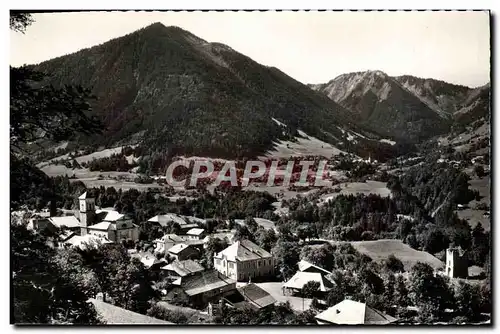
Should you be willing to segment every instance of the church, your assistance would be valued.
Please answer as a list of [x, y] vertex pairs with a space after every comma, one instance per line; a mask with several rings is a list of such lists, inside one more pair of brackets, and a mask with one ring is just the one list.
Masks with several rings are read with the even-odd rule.
[[114, 242], [120, 242], [123, 240], [129, 240], [136, 241], [139, 237], [139, 229], [137, 225], [133, 223], [131, 218], [112, 209], [96, 209], [95, 203], [95, 199], [88, 196], [86, 191], [78, 198], [79, 204], [79, 211], [80, 229], [81, 236], [90, 235], [94, 235], [98, 237], [107, 239]]

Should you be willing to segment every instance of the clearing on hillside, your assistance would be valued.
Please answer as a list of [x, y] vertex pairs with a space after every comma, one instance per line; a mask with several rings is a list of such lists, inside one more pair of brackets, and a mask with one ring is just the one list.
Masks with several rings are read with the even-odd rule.
[[370, 241], [362, 241], [350, 242], [357, 251], [370, 257], [375, 261], [383, 261], [388, 258], [388, 256], [392, 254], [403, 262], [406, 271], [410, 270], [412, 266], [419, 262], [427, 263], [435, 269], [438, 269], [444, 265], [441, 261], [432, 255], [426, 252], [416, 250], [405, 244], [401, 240], [385, 239]]
[[336, 197], [341, 194], [344, 195], [349, 195], [366, 194], [364, 195], [373, 194], [379, 195], [382, 197], [386, 197], [391, 195], [390, 191], [387, 187], [387, 182], [382, 182], [369, 180], [364, 182], [341, 183], [333, 187], [339, 187], [342, 191], [334, 193], [329, 193], [321, 196], [321, 202], [325, 202], [335, 198]]

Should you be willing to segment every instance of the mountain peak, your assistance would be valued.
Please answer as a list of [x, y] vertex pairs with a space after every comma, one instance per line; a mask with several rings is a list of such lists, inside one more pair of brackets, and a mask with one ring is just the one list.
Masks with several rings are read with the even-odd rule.
[[388, 76], [385, 72], [378, 70], [369, 70], [364, 73], [367, 75], [369, 75], [382, 77], [386, 77]]

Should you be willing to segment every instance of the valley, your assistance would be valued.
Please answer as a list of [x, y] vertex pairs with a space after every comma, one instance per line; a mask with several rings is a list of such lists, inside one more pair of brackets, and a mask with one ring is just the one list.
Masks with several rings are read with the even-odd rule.
[[[410, 75], [392, 76], [378, 69], [332, 75], [328, 82], [309, 84], [297, 80], [275, 67], [263, 65], [227, 45], [203, 39], [184, 29], [157, 22], [97, 45], [24, 67], [11, 67], [11, 108], [10, 203], [15, 309], [18, 322], [94, 324], [143, 323], [169, 324], [282, 325], [345, 324], [337, 319], [349, 313], [358, 324], [368, 324], [364, 314], [375, 314], [380, 324], [485, 324], [492, 320], [491, 276], [492, 234], [490, 83], [476, 88]], [[50, 313], [39, 308], [50, 304]]]

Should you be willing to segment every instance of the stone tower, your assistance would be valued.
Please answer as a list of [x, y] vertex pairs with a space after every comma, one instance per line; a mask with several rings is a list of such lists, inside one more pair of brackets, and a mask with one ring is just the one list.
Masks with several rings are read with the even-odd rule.
[[446, 252], [446, 275], [451, 278], [468, 278], [468, 262], [467, 255], [464, 251], [459, 248], [448, 248]]
[[87, 234], [87, 226], [90, 226], [94, 224], [95, 212], [95, 199], [87, 196], [87, 191], [79, 197], [79, 211], [81, 230], [81, 235], [83, 236]]

